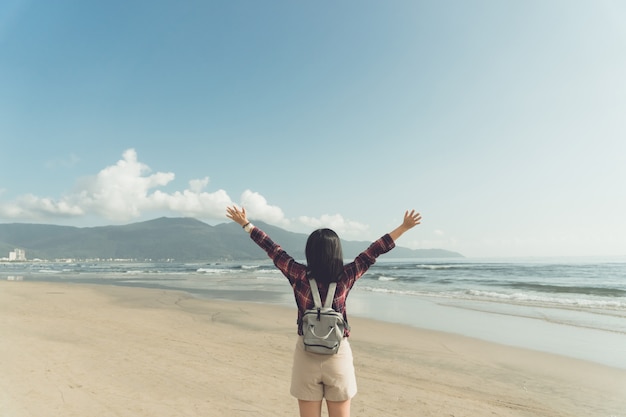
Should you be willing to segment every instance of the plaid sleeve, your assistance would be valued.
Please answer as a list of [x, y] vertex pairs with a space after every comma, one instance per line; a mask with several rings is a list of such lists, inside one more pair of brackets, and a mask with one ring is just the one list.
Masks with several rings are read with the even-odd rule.
[[395, 243], [389, 234], [386, 234], [374, 242], [364, 251], [357, 256], [350, 264], [346, 265], [344, 269], [345, 273], [348, 278], [348, 283], [347, 281], [348, 288], [351, 288], [354, 284], [376, 261], [379, 256], [390, 251], [395, 247]]
[[267, 234], [257, 227], [254, 227], [250, 234], [251, 239], [260, 247], [262, 248], [273, 261], [274, 265], [282, 272], [292, 285], [302, 274], [306, 274], [306, 267], [302, 264], [297, 262], [267, 235]]

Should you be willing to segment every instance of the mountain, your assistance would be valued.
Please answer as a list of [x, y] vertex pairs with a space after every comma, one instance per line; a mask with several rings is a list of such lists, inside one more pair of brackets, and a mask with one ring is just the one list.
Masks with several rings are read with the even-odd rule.
[[[172, 259], [178, 261], [251, 260], [266, 259], [265, 253], [242, 231], [240, 226], [233, 222], [225, 223], [213, 226], [192, 218], [162, 218], [120, 226], [87, 227], [83, 228], [67, 226], [16, 223], [8, 224], [0, 224], [0, 257], [8, 256], [8, 252], [17, 248], [25, 249], [27, 259], [117, 259], [158, 260]], [[254, 222], [270, 235], [274, 241], [278, 243], [296, 259], [304, 259], [304, 248], [308, 235], [290, 232], [258, 221]], [[414, 250], [397, 246], [392, 253], [394, 258], [439, 258], [464, 257], [458, 253], [440, 249]], [[351, 259], [365, 249], [371, 242], [342, 241], [344, 256]]]

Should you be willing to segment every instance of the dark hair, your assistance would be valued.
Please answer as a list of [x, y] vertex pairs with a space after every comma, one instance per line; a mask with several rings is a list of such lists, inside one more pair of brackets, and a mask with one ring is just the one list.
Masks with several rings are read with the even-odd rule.
[[343, 271], [343, 256], [341, 242], [337, 234], [332, 229], [318, 229], [311, 233], [307, 240], [305, 252], [307, 263], [307, 269], [309, 274], [318, 281], [322, 283], [336, 282]]

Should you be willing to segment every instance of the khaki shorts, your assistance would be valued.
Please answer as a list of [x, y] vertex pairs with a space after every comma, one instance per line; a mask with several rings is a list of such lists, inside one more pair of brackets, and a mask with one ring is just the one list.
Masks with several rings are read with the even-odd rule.
[[311, 353], [304, 350], [303, 338], [299, 337], [295, 348], [290, 393], [296, 398], [307, 401], [320, 401], [324, 398], [330, 401], [344, 401], [352, 398], [357, 392], [357, 387], [352, 352], [348, 339], [344, 337], [337, 354], [329, 355]]

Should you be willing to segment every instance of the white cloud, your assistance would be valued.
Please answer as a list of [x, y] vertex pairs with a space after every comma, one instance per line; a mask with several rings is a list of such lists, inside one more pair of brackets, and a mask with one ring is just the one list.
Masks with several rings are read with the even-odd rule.
[[283, 227], [288, 227], [290, 223], [286, 218], [282, 210], [277, 206], [272, 206], [268, 204], [266, 199], [258, 193], [249, 190], [245, 190], [241, 197], [241, 205], [246, 208], [246, 210], [248, 217], [260, 220], [272, 224]]
[[225, 218], [225, 208], [233, 203], [227, 193], [223, 189], [212, 193], [189, 190], [180, 191], [169, 194], [157, 191], [151, 196], [150, 201], [153, 205], [152, 210], [166, 210], [183, 215], [187, 217], [193, 217], [201, 219], [221, 219]]
[[151, 172], [150, 168], [137, 160], [137, 155], [134, 149], [130, 149], [124, 152], [122, 160], [118, 161], [115, 165], [104, 168], [94, 177], [84, 181], [84, 188], [77, 194], [67, 197], [90, 213], [94, 213], [112, 220], [123, 221], [139, 217], [145, 209], [155, 208], [154, 194], [149, 194], [150, 189], [160, 186], [165, 186], [174, 179], [174, 173], [157, 173], [145, 176]]
[[79, 216], [85, 214], [82, 208], [67, 201], [63, 200], [57, 202], [49, 198], [41, 198], [31, 194], [27, 194], [17, 198], [15, 202], [0, 205], [0, 215], [9, 218], [18, 218], [38, 220], [51, 216], [58, 217], [70, 217]]
[[362, 238], [365, 232], [369, 230], [369, 226], [357, 222], [344, 219], [340, 214], [336, 214], [332, 215], [326, 214], [318, 218], [305, 216], [301, 216], [296, 219], [288, 219], [280, 207], [270, 205], [262, 195], [247, 189], [241, 196], [241, 206], [245, 208], [249, 218], [253, 220], [260, 220], [264, 222], [297, 232], [307, 233], [314, 229], [323, 228], [329, 228], [334, 230], [341, 236], [347, 238]]
[[263, 221], [267, 223], [298, 232], [307, 233], [314, 229], [323, 228], [328, 228], [332, 229], [345, 238], [350, 238], [363, 237], [364, 232], [368, 230], [369, 226], [357, 222], [344, 219], [340, 214], [336, 214], [332, 215], [326, 214], [318, 218], [305, 216], [301, 216], [296, 219], [287, 219], [285, 215], [280, 207], [270, 205], [262, 195], [247, 189], [241, 196], [241, 206], [245, 207], [249, 218]]
[[75, 192], [59, 199], [43, 198], [28, 194], [20, 197], [13, 202], [0, 204], [0, 215], [7, 218], [32, 219], [43, 219], [53, 217], [73, 217], [89, 215], [97, 215], [113, 221], [126, 221], [137, 218], [148, 212], [170, 211], [181, 215], [206, 219], [220, 219], [224, 217], [225, 207], [232, 203], [226, 192], [221, 190], [211, 193], [201, 191], [210, 183], [208, 177], [190, 181], [188, 190], [178, 191], [170, 194], [154, 189], [169, 184], [175, 177], [174, 173], [165, 173], [161, 172], [151, 173], [151, 169], [145, 164], [140, 162], [134, 149], [128, 149], [116, 164], [102, 169], [96, 176], [83, 179]]
[[[152, 172], [149, 166], [139, 161], [135, 149], [127, 149], [118, 162], [101, 170], [95, 176], [84, 178], [78, 182], [73, 192], [56, 200], [26, 194], [9, 203], [0, 203], [0, 217], [24, 220], [52, 220], [56, 218], [97, 216], [114, 222], [126, 222], [154, 213], [171, 213], [175, 216], [193, 217], [203, 220], [219, 220], [226, 221], [225, 212], [226, 207], [234, 204], [226, 191], [221, 189], [211, 192], [205, 191], [209, 184], [209, 177], [189, 181], [188, 189], [169, 193], [157, 188], [166, 186], [174, 180], [176, 174], [169, 172]], [[257, 192], [247, 190], [242, 193], [240, 203], [247, 211], [250, 219], [255, 219], [290, 230], [306, 233], [313, 229], [326, 227], [334, 230], [344, 238], [361, 238], [369, 226], [343, 218], [340, 214], [326, 215], [316, 218], [303, 216], [293, 220], [288, 219], [280, 207], [269, 204], [265, 197]]]
[[207, 186], [209, 182], [209, 179], [210, 178], [206, 177], [202, 179], [191, 180], [189, 183], [189, 188], [192, 192], [199, 193]]

